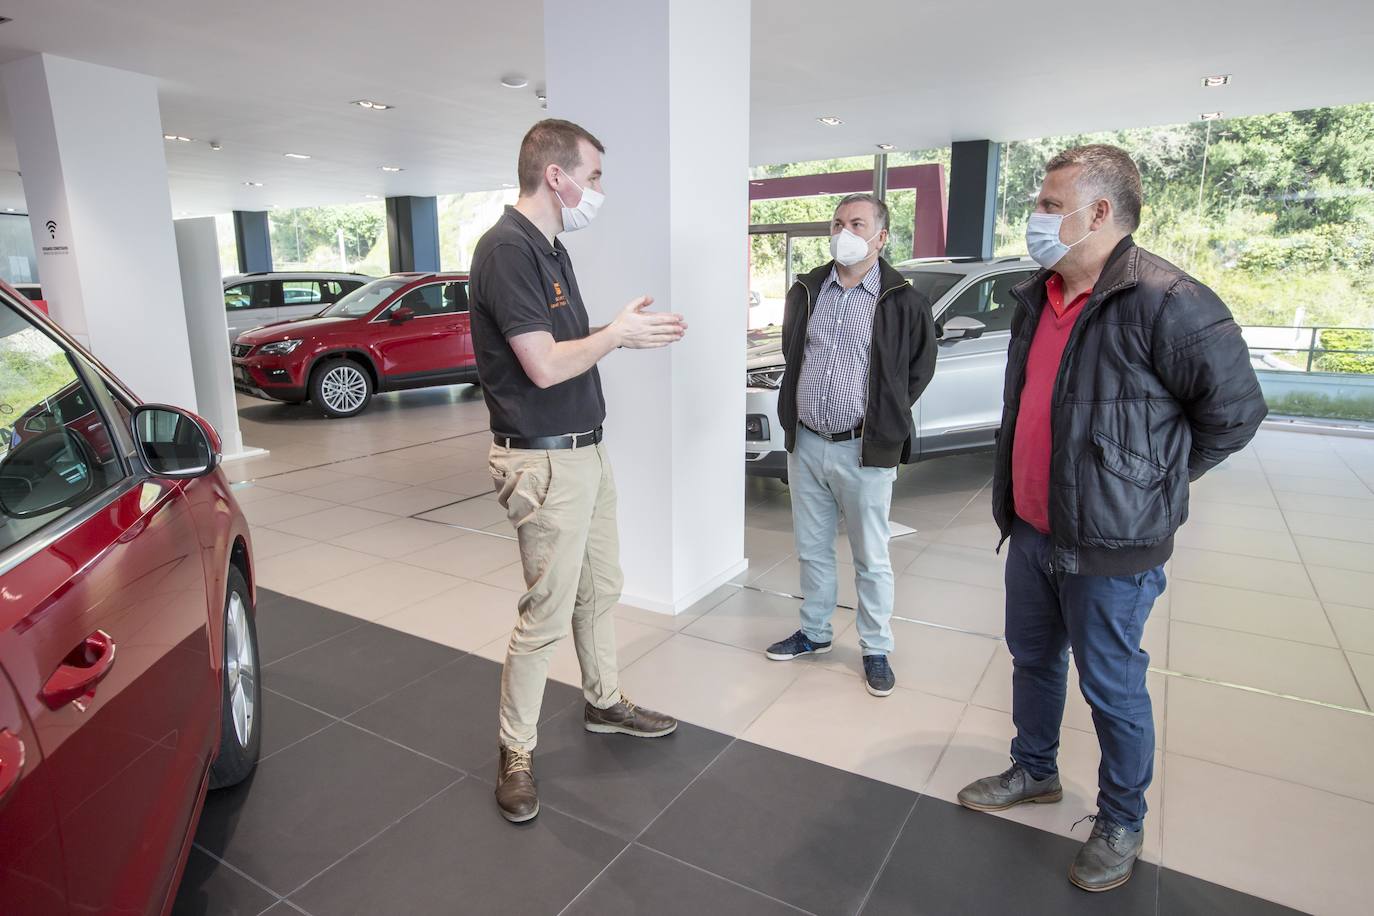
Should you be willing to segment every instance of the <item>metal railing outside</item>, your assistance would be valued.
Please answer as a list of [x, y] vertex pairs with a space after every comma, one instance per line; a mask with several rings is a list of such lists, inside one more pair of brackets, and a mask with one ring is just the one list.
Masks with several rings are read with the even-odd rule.
[[[1249, 325], [1241, 328], [1257, 368], [1308, 373], [1327, 372], [1342, 374], [1374, 374], [1374, 328], [1364, 327], [1304, 326], [1259, 326]], [[1364, 347], [1326, 346], [1328, 332], [1335, 332], [1342, 337], [1351, 336], [1370, 345]], [[1368, 357], [1368, 363], [1357, 360], [1344, 363], [1345, 368], [1331, 368], [1322, 364], [1323, 356]], [[1335, 343], [1346, 343], [1338, 339]], [[1292, 359], [1283, 358], [1290, 355]]]

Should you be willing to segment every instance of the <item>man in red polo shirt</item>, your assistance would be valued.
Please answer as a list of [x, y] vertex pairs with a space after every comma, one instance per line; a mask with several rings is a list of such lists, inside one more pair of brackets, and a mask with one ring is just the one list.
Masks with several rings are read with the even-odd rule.
[[959, 793], [959, 802], [978, 811], [997, 811], [1025, 803], [1054, 803], [1063, 798], [1056, 763], [1071, 648], [1100, 744], [1099, 792], [1093, 831], [1069, 870], [1070, 881], [1088, 891], [1106, 891], [1128, 881], [1143, 843], [1144, 795], [1152, 777], [1155, 729], [1146, 681], [1149, 656], [1140, 646], [1145, 621], [1165, 585], [1163, 566], [1171, 554], [1175, 531], [1187, 518], [1189, 483], [1249, 443], [1267, 411], [1240, 329], [1215, 293], [1173, 265], [1135, 245], [1130, 234], [1139, 224], [1143, 192], [1138, 170], [1124, 150], [1096, 144], [1067, 150], [1051, 160], [1026, 233], [1029, 253], [1045, 269], [1013, 290], [1021, 305], [1013, 321], [994, 483], [994, 513], [1004, 542], [1011, 538], [1006, 567], [1006, 641], [1014, 661], [1012, 766], [1001, 774], [977, 780]]

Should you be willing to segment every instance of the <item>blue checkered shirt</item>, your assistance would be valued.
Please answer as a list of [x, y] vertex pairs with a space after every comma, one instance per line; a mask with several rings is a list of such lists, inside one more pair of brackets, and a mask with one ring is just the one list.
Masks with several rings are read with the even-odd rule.
[[824, 282], [808, 323], [805, 355], [797, 391], [798, 416], [802, 424], [817, 432], [836, 434], [857, 428], [865, 417], [874, 313], [880, 290], [880, 264], [878, 260], [858, 285], [851, 289], [842, 288], [835, 267]]

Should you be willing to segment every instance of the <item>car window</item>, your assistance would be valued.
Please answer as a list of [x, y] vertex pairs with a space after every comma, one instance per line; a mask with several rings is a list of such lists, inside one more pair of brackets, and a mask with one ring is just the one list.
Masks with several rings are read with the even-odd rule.
[[946, 273], [923, 270], [903, 274], [917, 291], [921, 293], [933, 304], [939, 301], [964, 275], [957, 273]]
[[949, 319], [958, 316], [974, 318], [986, 326], [986, 333], [1009, 330], [1017, 303], [1011, 292], [1013, 287], [1031, 275], [1034, 271], [1019, 271], [989, 277], [975, 283], [965, 290], [945, 309], [937, 323], [942, 328]]
[[361, 282], [351, 281], [327, 280], [319, 283], [324, 303], [332, 304], [338, 301], [344, 295], [351, 292], [361, 286]]
[[464, 281], [456, 281], [444, 285], [443, 294], [446, 312], [465, 313], [469, 311], [468, 290], [468, 284]]
[[315, 304], [322, 304], [323, 300], [321, 285], [318, 281], [310, 280], [281, 281], [282, 305], [287, 307], [296, 306], [305, 306]]
[[268, 281], [256, 281], [239, 284], [226, 288], [224, 292], [226, 311], [268, 308], [272, 306], [272, 284]]
[[458, 282], [443, 284], [430, 284], [411, 291], [401, 298], [394, 308], [406, 307], [413, 310], [416, 318], [429, 317], [446, 314], [454, 314], [467, 311], [466, 283]]
[[61, 346], [8, 304], [0, 304], [0, 550], [5, 549], [92, 499], [125, 476], [109, 427], [69, 355]]
[[343, 317], [356, 318], [365, 316], [410, 281], [405, 278], [383, 278], [363, 285], [344, 296], [336, 303], [322, 314], [326, 317]]

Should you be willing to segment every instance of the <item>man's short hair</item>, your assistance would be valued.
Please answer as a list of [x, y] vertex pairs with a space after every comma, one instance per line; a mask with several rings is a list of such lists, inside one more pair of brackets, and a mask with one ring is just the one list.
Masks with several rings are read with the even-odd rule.
[[844, 197], [837, 206], [835, 212], [847, 205], [853, 203], [867, 203], [872, 205], [876, 212], [876, 217], [879, 224], [877, 228], [881, 230], [889, 228], [889, 210], [886, 204], [878, 197], [871, 193], [853, 193]]
[[531, 194], [539, 189], [548, 165], [555, 164], [569, 173], [581, 165], [579, 142], [585, 140], [601, 153], [606, 153], [603, 144], [586, 129], [572, 122], [558, 119], [546, 119], [534, 124], [522, 140], [518, 160], [518, 177], [521, 194]]
[[1055, 156], [1046, 164], [1046, 174], [1069, 166], [1081, 166], [1078, 182], [1096, 197], [1107, 199], [1111, 202], [1116, 223], [1130, 233], [1139, 226], [1143, 196], [1142, 182], [1138, 168], [1127, 152], [1119, 147], [1103, 144], [1093, 144], [1066, 149]]

